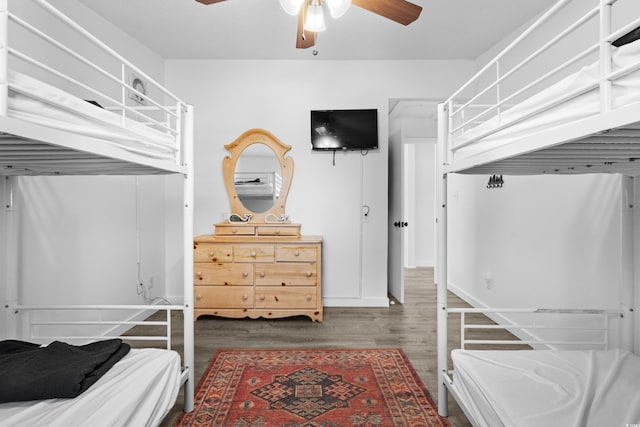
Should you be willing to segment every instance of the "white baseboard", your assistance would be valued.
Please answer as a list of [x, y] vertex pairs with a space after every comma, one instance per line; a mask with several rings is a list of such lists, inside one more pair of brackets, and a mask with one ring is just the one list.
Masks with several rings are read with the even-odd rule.
[[323, 298], [323, 306], [326, 307], [389, 307], [389, 298], [385, 297], [386, 298]]

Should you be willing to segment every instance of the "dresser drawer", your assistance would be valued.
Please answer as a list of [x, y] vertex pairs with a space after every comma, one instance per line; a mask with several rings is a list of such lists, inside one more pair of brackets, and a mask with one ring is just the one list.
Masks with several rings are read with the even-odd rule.
[[194, 243], [194, 262], [205, 262], [209, 261], [214, 262], [231, 262], [233, 258], [233, 245], [229, 244], [198, 243], [197, 243]]
[[194, 286], [194, 304], [195, 308], [209, 308], [213, 307], [220, 308], [253, 308], [254, 298], [253, 294], [254, 290], [252, 286], [203, 286]]
[[301, 246], [291, 245], [278, 245], [276, 251], [276, 260], [280, 262], [282, 261], [295, 262], [317, 262], [317, 247], [306, 245]]
[[254, 268], [252, 264], [215, 263], [194, 263], [194, 285], [253, 285], [254, 275]]
[[216, 235], [229, 236], [250, 236], [255, 235], [255, 226], [233, 225], [215, 225], [215, 231]]
[[233, 249], [234, 255], [234, 262], [274, 262], [274, 245], [262, 245], [248, 244], [246, 245], [234, 245]]
[[255, 284], [266, 286], [315, 286], [317, 283], [317, 264], [313, 263], [289, 263], [284, 262], [273, 264], [259, 264], [255, 266]]
[[295, 237], [300, 235], [300, 226], [292, 226], [274, 225], [272, 226], [257, 226], [257, 235], [262, 236], [291, 236]]
[[316, 296], [317, 288], [313, 287], [290, 287], [256, 286], [255, 304], [257, 308], [284, 309], [311, 309], [316, 308]]

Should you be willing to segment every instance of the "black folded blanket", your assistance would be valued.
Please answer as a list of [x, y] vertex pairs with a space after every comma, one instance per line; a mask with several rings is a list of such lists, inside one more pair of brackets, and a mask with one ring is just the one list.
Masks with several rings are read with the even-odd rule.
[[54, 398], [73, 398], [85, 391], [130, 351], [130, 346], [119, 339], [111, 339], [80, 346], [76, 346], [56, 341], [45, 347], [31, 343], [13, 340], [0, 341], [0, 402], [24, 401]]

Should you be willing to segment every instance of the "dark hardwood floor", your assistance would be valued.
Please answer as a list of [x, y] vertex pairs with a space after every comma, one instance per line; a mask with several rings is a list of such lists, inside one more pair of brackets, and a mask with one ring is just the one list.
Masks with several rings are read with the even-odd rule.
[[[387, 308], [347, 308], [325, 307], [323, 323], [315, 323], [304, 317], [273, 320], [257, 319], [226, 319], [214, 317], [201, 317], [195, 324], [195, 377], [200, 378], [216, 350], [222, 348], [364, 347], [400, 347], [405, 352], [435, 401], [437, 401], [436, 356], [436, 288], [433, 282], [433, 270], [424, 268], [405, 270], [405, 304], [394, 303]], [[471, 426], [453, 399], [449, 398], [449, 418], [453, 427]], [[161, 426], [172, 426], [182, 409], [182, 392], [176, 404]], [[177, 319], [172, 323], [176, 334], [174, 349], [182, 351], [181, 330], [183, 322]], [[464, 302], [450, 293], [449, 306], [467, 306]], [[450, 328], [450, 340], [459, 339], [458, 327]]]

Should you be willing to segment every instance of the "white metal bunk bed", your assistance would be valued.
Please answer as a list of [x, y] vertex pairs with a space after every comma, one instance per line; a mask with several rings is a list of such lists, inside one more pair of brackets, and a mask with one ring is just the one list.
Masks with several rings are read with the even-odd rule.
[[[140, 305], [30, 306], [11, 300], [5, 306], [6, 318], [16, 317], [16, 325], [29, 322], [27, 339], [47, 343], [53, 339], [90, 341], [108, 339], [104, 331], [123, 332], [137, 325], [163, 327], [164, 335], [129, 335], [123, 340], [160, 343], [162, 348], [133, 349], [88, 390], [74, 399], [59, 399], [0, 404], [0, 424], [21, 425], [76, 425], [84, 419], [88, 425], [158, 425], [176, 400], [180, 386], [184, 386], [184, 411], [191, 411], [193, 407], [194, 379], [192, 238], [193, 180], [193, 109], [136, 66], [44, 0], [32, 0], [29, 7], [46, 17], [42, 30], [27, 18], [9, 10], [7, 0], [0, 0], [0, 171], [11, 190], [13, 180], [20, 176], [180, 174], [183, 178], [183, 285], [184, 303], [180, 305]], [[184, 322], [184, 350], [181, 364], [179, 354], [171, 348], [171, 311], [181, 311]], [[42, 335], [43, 328], [66, 329], [86, 324], [93, 332], [65, 337]], [[8, 217], [3, 246], [18, 238]], [[101, 313], [96, 321], [79, 320], [73, 315], [79, 311]], [[157, 320], [130, 320], [157, 311], [166, 313], [165, 319]], [[5, 273], [7, 288], [18, 287], [18, 278]], [[146, 90], [132, 84], [132, 74], [148, 84]], [[22, 42], [27, 35], [36, 41], [30, 52]], [[57, 38], [50, 34], [52, 20], [64, 29], [57, 32]], [[14, 260], [9, 247], [5, 254], [8, 268]], [[57, 312], [44, 321], [35, 313]], [[74, 46], [76, 40], [86, 44], [82, 50]], [[59, 313], [68, 317], [61, 321]]]
[[[560, 0], [510, 43], [494, 58], [438, 108], [439, 135], [437, 204], [438, 208], [436, 281], [438, 285], [438, 405], [440, 414], [446, 417], [448, 391], [452, 394], [474, 426], [589, 425], [628, 425], [640, 422], [640, 394], [636, 383], [640, 373], [640, 357], [633, 353], [633, 276], [623, 278], [624, 297], [619, 310], [473, 309], [452, 309], [447, 306], [447, 184], [449, 174], [516, 175], [614, 173], [629, 177], [640, 173], [640, 41], [631, 41], [640, 34], [640, 19], [636, 4], [622, 0], [594, 0], [590, 3], [583, 1]], [[471, 313], [523, 315], [523, 321], [505, 326], [468, 324], [464, 318]], [[453, 370], [448, 365], [448, 319], [450, 315], [461, 316], [462, 348], [451, 352]], [[502, 327], [515, 334], [520, 340], [474, 340], [465, 335], [478, 329], [493, 329]], [[581, 40], [586, 31], [590, 34], [583, 51], [574, 49], [557, 61], [558, 53], [548, 53], [579, 33]], [[622, 317], [621, 349], [609, 349], [609, 319]], [[550, 315], [562, 317], [560, 339], [539, 339], [554, 322], [547, 320], [540, 323], [534, 319]], [[528, 345], [534, 349], [512, 350], [466, 350], [467, 345], [501, 345], [516, 342]], [[630, 269], [633, 264], [633, 239], [629, 238], [622, 263]], [[548, 36], [543, 45], [532, 47], [531, 37], [542, 31]], [[622, 191], [633, 195], [633, 179], [623, 178]], [[558, 25], [556, 20], [572, 15], [570, 24]], [[633, 218], [623, 225], [632, 237]], [[548, 30], [555, 25], [562, 28], [555, 33]], [[575, 316], [581, 320], [566, 320]]]
[[264, 198], [274, 200], [278, 198], [282, 184], [282, 177], [277, 172], [234, 172], [234, 183], [236, 191], [239, 197], [243, 198]]

